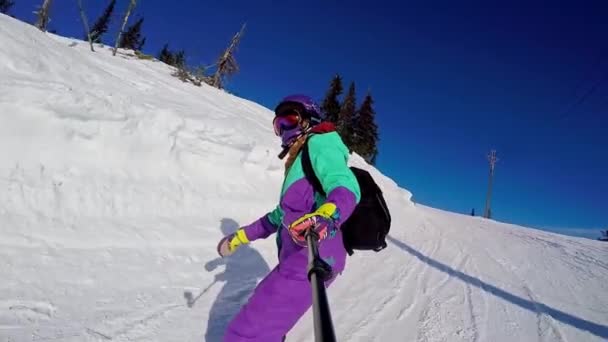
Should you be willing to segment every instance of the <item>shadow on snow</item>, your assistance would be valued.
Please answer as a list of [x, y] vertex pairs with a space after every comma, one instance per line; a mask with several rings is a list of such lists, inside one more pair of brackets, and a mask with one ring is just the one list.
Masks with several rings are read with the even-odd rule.
[[[270, 271], [269, 267], [261, 255], [254, 249], [248, 245], [243, 245], [231, 256], [227, 258], [217, 258], [208, 262], [205, 266], [206, 270], [210, 272], [214, 270], [219, 266], [225, 266], [223, 272], [216, 274], [213, 284], [220, 282], [224, 283], [222, 288], [211, 307], [209, 314], [207, 330], [205, 334], [205, 341], [218, 341], [222, 340], [225, 330], [231, 319], [235, 316], [251, 295], [259, 280], [265, 277]], [[227, 235], [235, 232], [239, 227], [237, 222], [228, 218], [222, 219], [220, 228], [223, 234]]]
[[471, 285], [481, 289], [493, 295], [509, 302], [524, 309], [540, 314], [545, 314], [550, 316], [556, 320], [563, 323], [605, 339], [608, 338], [608, 326], [595, 323], [551, 307], [535, 301], [523, 298], [508, 292], [474, 277], [454, 269], [447, 265], [426, 256], [415, 249], [400, 241], [388, 236], [387, 239], [402, 250], [414, 256], [423, 262], [434, 268], [457, 278]]

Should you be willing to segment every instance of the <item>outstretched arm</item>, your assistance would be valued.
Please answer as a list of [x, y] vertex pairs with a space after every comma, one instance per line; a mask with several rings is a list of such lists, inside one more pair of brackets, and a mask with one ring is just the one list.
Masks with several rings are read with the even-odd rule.
[[282, 212], [281, 208], [278, 205], [275, 209], [262, 217], [249, 225], [242, 228], [246, 236], [249, 241], [266, 238], [272, 234], [276, 232], [281, 222]]
[[282, 214], [280, 207], [277, 208], [249, 225], [239, 229], [233, 234], [226, 236], [218, 243], [217, 250], [218, 254], [223, 257], [233, 254], [234, 252], [239, 246], [250, 243], [252, 241], [263, 238], [267, 238], [271, 234], [276, 232], [281, 220]]

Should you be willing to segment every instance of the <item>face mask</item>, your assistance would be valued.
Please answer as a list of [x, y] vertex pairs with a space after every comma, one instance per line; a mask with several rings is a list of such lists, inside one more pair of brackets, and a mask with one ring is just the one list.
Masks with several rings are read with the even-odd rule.
[[282, 135], [281, 133], [282, 147], [285, 148], [289, 148], [294, 141], [302, 134], [302, 130], [298, 125], [297, 127], [287, 130], [283, 130]]

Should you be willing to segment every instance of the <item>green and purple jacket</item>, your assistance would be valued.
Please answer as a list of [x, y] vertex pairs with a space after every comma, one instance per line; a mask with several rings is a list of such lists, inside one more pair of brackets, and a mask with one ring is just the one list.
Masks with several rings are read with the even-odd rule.
[[244, 228], [246, 235], [250, 241], [267, 237], [276, 232], [279, 262], [278, 269], [283, 276], [296, 280], [307, 280], [307, 273], [308, 255], [306, 249], [294, 243], [287, 229], [296, 220], [302, 216], [316, 210], [322, 203], [329, 202], [335, 204], [339, 211], [339, 218], [336, 223], [338, 229], [334, 230], [326, 239], [321, 241], [319, 247], [319, 252], [322, 258], [332, 266], [335, 274], [342, 272], [345, 266], [346, 254], [342, 240], [342, 234], [339, 227], [353, 212], [360, 199], [360, 190], [359, 185], [354, 175], [348, 166], [349, 151], [331, 123], [322, 123], [314, 128], [308, 140], [309, 154], [313, 168], [327, 196], [326, 197], [314, 192], [312, 184], [305, 177], [301, 161], [301, 151], [288, 171], [284, 180], [281, 192], [279, 204], [275, 209], [250, 225]]

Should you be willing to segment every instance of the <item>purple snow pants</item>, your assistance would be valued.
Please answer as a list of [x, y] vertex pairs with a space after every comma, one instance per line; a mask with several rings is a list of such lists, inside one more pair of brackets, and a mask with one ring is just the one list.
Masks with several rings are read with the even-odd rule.
[[[282, 274], [276, 266], [258, 285], [248, 302], [231, 322], [226, 331], [223, 342], [279, 342], [307, 311], [312, 306], [312, 289], [308, 280], [294, 279]], [[335, 280], [335, 276], [325, 284], [327, 288]]]

